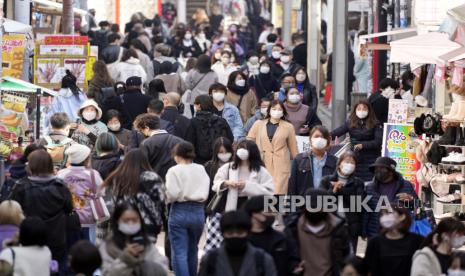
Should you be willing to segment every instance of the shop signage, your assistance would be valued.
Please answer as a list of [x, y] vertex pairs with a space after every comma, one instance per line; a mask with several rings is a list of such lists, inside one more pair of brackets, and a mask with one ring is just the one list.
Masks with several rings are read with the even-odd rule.
[[2, 45], [2, 60], [3, 76], [10, 76], [16, 78], [21, 79], [23, 73], [24, 51], [25, 51], [26, 39], [25, 35], [21, 34], [11, 34], [3, 36]]

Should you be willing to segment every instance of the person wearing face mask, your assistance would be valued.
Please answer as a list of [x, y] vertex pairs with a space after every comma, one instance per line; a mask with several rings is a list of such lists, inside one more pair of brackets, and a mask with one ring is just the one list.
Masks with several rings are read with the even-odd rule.
[[299, 64], [298, 64], [293, 61], [293, 58], [292, 51], [286, 49], [281, 52], [280, 61], [280, 66], [282, 70], [282, 74], [291, 74], [293, 75], [297, 69], [302, 68]]
[[264, 119], [256, 122], [248, 133], [247, 138], [256, 142], [262, 154], [262, 158], [266, 167], [273, 177], [273, 182], [275, 186], [274, 190], [276, 194], [281, 195], [286, 194], [288, 189], [288, 182], [290, 171], [291, 160], [296, 156], [298, 152], [295, 131], [293, 125], [285, 120], [287, 113], [285, 109], [284, 104], [277, 100], [273, 100], [268, 108], [267, 115]]
[[226, 96], [226, 100], [230, 103], [234, 105], [239, 109], [242, 121], [244, 123], [251, 117], [255, 114], [255, 112], [257, 105], [257, 99], [254, 93], [250, 88], [247, 82], [248, 78], [245, 74], [239, 71], [235, 71], [229, 75], [228, 83], [227, 88], [228, 88], [228, 92]]
[[392, 275], [409, 276], [411, 271], [412, 263], [412, 258], [415, 252], [421, 247], [423, 240], [422, 236], [409, 232], [412, 221], [411, 212], [406, 208], [394, 206], [392, 212], [385, 211], [381, 214], [380, 221], [382, 228], [380, 235], [376, 236], [369, 240], [365, 254], [364, 264], [367, 270], [371, 275], [388, 276]]
[[449, 269], [448, 270], [448, 274], [446, 275], [453, 276], [464, 276], [465, 274], [465, 253], [460, 251], [455, 251], [452, 257], [452, 263]]
[[209, 89], [209, 95], [211, 95], [213, 100], [214, 109], [214, 113], [219, 116], [225, 119], [231, 129], [234, 136], [234, 140], [237, 140], [245, 136], [244, 132], [243, 125], [238, 108], [226, 101], [225, 98], [228, 90], [225, 86], [220, 83], [216, 83], [211, 85]]
[[231, 59], [232, 55], [231, 52], [223, 50], [221, 53], [221, 59], [211, 66], [211, 69], [217, 74], [218, 78], [218, 82], [219, 82], [224, 85], [227, 85], [228, 81], [228, 79], [231, 73], [237, 70], [237, 67], [235, 66], [231, 63]]
[[302, 275], [306, 276], [323, 275], [339, 275], [344, 265], [344, 260], [350, 255], [350, 239], [346, 228], [344, 219], [333, 213], [317, 209], [322, 207], [317, 202], [325, 202], [325, 198], [331, 196], [330, 192], [320, 189], [309, 188], [305, 193], [307, 204], [311, 206], [311, 210], [307, 208], [293, 215], [293, 221], [287, 225], [292, 234], [291, 237], [296, 239], [302, 262], [300, 263]]
[[196, 31], [196, 34], [195, 39], [199, 46], [202, 54], [206, 54], [210, 48], [211, 47], [211, 43], [210, 40], [208, 40], [204, 31], [200, 29]]
[[193, 145], [188, 142], [181, 142], [174, 148], [173, 153], [177, 165], [169, 169], [166, 176], [166, 189], [167, 203], [171, 204], [168, 221], [168, 233], [171, 244], [172, 262], [173, 272], [177, 275], [195, 276], [197, 271], [197, 263], [198, 244], [203, 231], [205, 219], [204, 204], [208, 197], [210, 180], [207, 173], [202, 165], [193, 163], [195, 152]]
[[271, 93], [279, 90], [280, 87], [277, 79], [272, 76], [271, 69], [272, 65], [270, 61], [264, 60], [266, 61], [261, 62], [258, 71], [258, 75], [251, 75], [249, 78], [249, 85], [255, 92], [257, 99], [262, 99], [263, 97], [267, 97]]
[[302, 97], [302, 102], [310, 107], [310, 111], [311, 110], [313, 114], [316, 114], [318, 106], [318, 98], [316, 88], [312, 83], [310, 83], [308, 76], [305, 70], [306, 69], [302, 67], [295, 71], [294, 75], [293, 75], [296, 81], [296, 86], [300, 93]]
[[[210, 185], [209, 194], [207, 202], [211, 201], [215, 193], [212, 189], [213, 185], [213, 181], [218, 170], [221, 167], [225, 164], [231, 162], [233, 157], [233, 149], [232, 142], [228, 139], [223, 137], [219, 137], [213, 145], [213, 154], [212, 159], [205, 164], [205, 169], [210, 179]], [[220, 228], [220, 220], [222, 212], [224, 212], [224, 208], [218, 208], [217, 212], [213, 213], [208, 213], [206, 224], [206, 239], [205, 243], [204, 252], [208, 252], [209, 250], [214, 249], [220, 246], [223, 239], [221, 235]]]
[[273, 257], [276, 267], [278, 275], [282, 276], [293, 275], [300, 262], [300, 258], [295, 246], [293, 246], [293, 240], [288, 237], [289, 231], [282, 232], [274, 230], [272, 226], [275, 220], [275, 214], [267, 212], [266, 213], [264, 203], [266, 199], [264, 196], [254, 196], [244, 203], [243, 209], [251, 218], [251, 231], [249, 237], [249, 241], [252, 245], [262, 249]]
[[112, 133], [117, 138], [120, 149], [124, 151], [126, 146], [128, 146], [130, 137], [131, 135], [131, 131], [126, 129], [122, 127], [122, 119], [121, 114], [116, 110], [112, 109], [107, 112], [107, 125], [109, 133]]
[[232, 141], [234, 140], [234, 137], [230, 127], [226, 120], [214, 113], [213, 99], [207, 95], [200, 95], [195, 99], [194, 103], [195, 111], [196, 109], [195, 117], [191, 119], [191, 125], [186, 140], [192, 143], [196, 150], [196, 157], [195, 162], [201, 164], [205, 163], [211, 159], [213, 155], [212, 150], [212, 146], [216, 139], [220, 137], [225, 137]]
[[260, 66], [259, 62], [259, 58], [257, 54], [253, 51], [252, 51], [248, 53], [246, 57], [247, 61], [245, 65], [242, 68], [244, 72], [246, 70], [250, 76], [258, 75], [259, 73], [259, 68]]
[[102, 275], [116, 275], [127, 276], [139, 274], [142, 275], [168, 275], [168, 268], [166, 258], [160, 254], [155, 246], [148, 237], [146, 228], [139, 210], [135, 205], [128, 202], [122, 202], [116, 206], [110, 222], [113, 235], [99, 246], [99, 250], [102, 258]]
[[204, 255], [200, 263], [198, 276], [230, 276], [237, 275], [241, 276], [252, 275], [261, 275], [278, 276], [276, 268], [272, 257], [263, 250], [251, 245], [248, 241], [248, 237], [251, 227], [250, 218], [244, 211], [231, 211], [224, 214], [220, 222], [221, 231], [224, 241], [219, 248], [210, 251]]
[[296, 81], [293, 75], [291, 74], [284, 74], [279, 78], [280, 82], [280, 86], [281, 84], [279, 91], [276, 93], [274, 93], [274, 97], [280, 101], [283, 102], [286, 100], [286, 90], [288, 89], [296, 86]]
[[[370, 198], [367, 204], [374, 211], [382, 195], [390, 202], [401, 204], [413, 204], [412, 202], [419, 199], [418, 198], [413, 185], [409, 181], [405, 180], [401, 174], [395, 171], [397, 163], [392, 159], [388, 157], [380, 157], [369, 167], [374, 176], [373, 180], [365, 186], [365, 195]], [[370, 238], [378, 234], [380, 229], [379, 212], [363, 212], [363, 231], [362, 236]]]
[[465, 227], [462, 222], [455, 218], [445, 218], [440, 221], [437, 226], [426, 238], [423, 244], [425, 247], [415, 252], [412, 262], [411, 271], [411, 276], [432, 275], [453, 275], [451, 274], [447, 274], [451, 263], [453, 250], [458, 250], [464, 243]]
[[92, 154], [92, 158], [90, 163], [92, 168], [97, 171], [98, 171], [102, 179], [106, 179], [118, 166], [121, 163], [123, 150], [122, 152], [120, 145], [116, 136], [109, 132], [107, 133], [103, 133], [97, 138], [96, 147], [95, 145], [96, 153]]
[[189, 29], [182, 34], [180, 34], [182, 38], [182, 39], [175, 43], [174, 48], [174, 52], [176, 57], [179, 57], [181, 53], [183, 53], [188, 57], [198, 57], [202, 52], [202, 50], [198, 43], [196, 39], [194, 39], [191, 31]]
[[304, 195], [306, 190], [310, 188], [320, 188], [322, 178], [333, 174], [336, 170], [337, 166], [337, 158], [328, 152], [330, 145], [330, 141], [331, 137], [329, 132], [323, 125], [317, 125], [310, 130], [309, 138], [311, 145], [310, 150], [299, 154], [295, 157], [292, 163], [291, 171], [288, 186], [287, 194], [292, 195]]
[[285, 90], [286, 100], [284, 104], [288, 115], [286, 118], [294, 127], [296, 135], [308, 135], [311, 128], [316, 125], [321, 125], [321, 121], [316, 114], [312, 112], [308, 106], [302, 103], [302, 98], [297, 88], [292, 87]]
[[363, 196], [364, 192], [364, 182], [359, 178], [354, 175], [355, 170], [357, 166], [355, 154], [349, 150], [340, 156], [337, 162], [337, 167], [335, 172], [331, 175], [326, 176], [322, 178], [320, 187], [337, 196], [342, 196], [342, 201], [338, 202], [339, 208], [341, 208], [339, 215], [345, 218], [351, 240], [352, 247], [356, 252], [358, 238], [362, 233], [362, 214], [359, 212], [346, 212], [342, 211], [342, 208], [350, 208], [350, 197]]
[[347, 133], [350, 135], [350, 142], [357, 156], [358, 165], [355, 172], [355, 176], [359, 177], [364, 181], [372, 181], [373, 175], [368, 168], [381, 154], [383, 130], [382, 125], [377, 121], [374, 109], [368, 101], [363, 100], [356, 103], [347, 121], [341, 126], [333, 130], [331, 134], [333, 138], [341, 137]]
[[86, 100], [81, 106], [77, 113], [81, 119], [80, 118], [80, 122], [75, 123], [71, 124], [71, 129], [74, 130], [71, 137], [76, 143], [84, 145], [93, 148], [98, 137], [101, 133], [108, 132], [108, 129], [106, 125], [100, 121], [99, 121], [102, 116], [102, 111], [94, 100]]
[[382, 124], [387, 123], [388, 119], [389, 103], [389, 99], [393, 99], [395, 97], [396, 91], [399, 87], [397, 82], [389, 78], [384, 78], [379, 84], [379, 92], [371, 94], [368, 100], [372, 106], [376, 116], [377, 120]]
[[248, 140], [244, 140], [238, 143], [233, 162], [228, 163], [219, 168], [214, 180], [213, 191], [217, 192], [221, 191], [228, 190], [227, 195], [225, 209], [226, 211], [235, 210], [239, 207], [246, 201], [248, 197], [258, 195], [272, 195], [274, 192], [273, 180], [270, 174], [264, 165], [260, 156], [260, 152], [257, 146], [253, 141]]
[[264, 119], [267, 115], [269, 105], [270, 107], [271, 99], [268, 97], [262, 97], [260, 101], [260, 109], [258, 109], [253, 117], [249, 118], [244, 126], [244, 129], [246, 133], [248, 133], [252, 127], [255, 123], [255, 122]]

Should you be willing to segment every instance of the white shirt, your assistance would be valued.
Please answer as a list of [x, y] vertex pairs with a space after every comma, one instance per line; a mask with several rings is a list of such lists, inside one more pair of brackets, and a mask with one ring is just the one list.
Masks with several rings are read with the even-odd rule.
[[[50, 276], [50, 266], [52, 259], [50, 249], [46, 246], [26, 246], [24, 247], [19, 247], [5, 248], [0, 254], [0, 260], [9, 263], [10, 265], [14, 265], [14, 276]], [[12, 250], [15, 252], [15, 257], [13, 261]]]
[[189, 164], [179, 164], [169, 169], [166, 176], [166, 194], [168, 203], [177, 202], [185, 202], [187, 201], [202, 202], [206, 201], [208, 197], [210, 186], [210, 179], [203, 166], [195, 163]]
[[230, 74], [238, 69], [237, 67], [230, 64], [225, 67], [220, 61], [217, 62], [210, 68], [217, 74], [218, 78], [218, 82], [226, 86], [227, 86], [228, 81], [229, 77]]

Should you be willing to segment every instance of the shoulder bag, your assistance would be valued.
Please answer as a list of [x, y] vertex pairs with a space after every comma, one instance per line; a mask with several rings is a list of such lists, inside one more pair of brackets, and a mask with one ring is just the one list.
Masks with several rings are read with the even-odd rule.
[[[224, 211], [226, 204], [227, 197], [229, 189], [224, 189], [226, 190], [220, 190], [216, 193], [214, 195], [208, 204], [206, 208], [206, 213], [211, 214], [220, 213]], [[228, 170], [228, 181], [229, 179], [229, 172], [231, 167], [231, 163], [229, 163]]]

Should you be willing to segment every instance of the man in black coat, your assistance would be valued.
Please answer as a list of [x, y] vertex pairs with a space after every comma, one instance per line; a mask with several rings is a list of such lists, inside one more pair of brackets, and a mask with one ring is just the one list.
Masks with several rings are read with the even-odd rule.
[[101, 52], [100, 55], [100, 59], [102, 59], [105, 63], [106, 64], [110, 64], [115, 62], [119, 60], [120, 54], [120, 52], [122, 56], [123, 47], [120, 46], [121, 42], [121, 37], [119, 34], [115, 33], [110, 33], [107, 38], [109, 45], [104, 48]]
[[131, 125], [134, 119], [139, 115], [147, 112], [147, 108], [152, 97], [142, 94], [141, 90], [142, 86], [142, 78], [135, 76], [126, 79], [126, 85], [127, 89], [121, 97], [122, 104], [130, 119], [129, 126], [126, 124], [124, 127], [131, 130]]
[[292, 42], [295, 46], [292, 52], [293, 53], [294, 61], [301, 66], [305, 68], [307, 68], [307, 43], [306, 45], [304, 34], [298, 33], [294, 33], [292, 36]]
[[142, 114], [136, 118], [134, 124], [136, 129], [143, 134], [147, 138], [141, 143], [140, 147], [147, 155], [150, 163], [154, 171], [164, 180], [168, 170], [176, 164], [176, 163], [172, 157], [172, 151], [177, 144], [184, 141], [182, 139], [168, 133], [164, 130], [160, 130], [160, 118], [153, 114]]
[[[389, 105], [389, 99], [394, 98], [394, 94], [396, 90], [400, 87], [397, 82], [389, 78], [384, 78], [379, 84], [379, 91], [371, 95], [368, 100], [372, 106], [376, 116], [378, 120], [381, 124], [387, 123], [388, 119]], [[394, 92], [388, 92], [392, 90]]]
[[170, 134], [174, 135], [175, 129], [174, 125], [170, 122], [161, 118], [161, 114], [162, 114], [164, 109], [164, 105], [162, 101], [157, 99], [152, 99], [149, 104], [148, 108], [147, 109], [147, 113], [153, 114], [160, 118], [160, 129], [165, 130]]
[[175, 92], [170, 92], [163, 98], [164, 108], [161, 118], [172, 123], [174, 126], [174, 135], [175, 135], [185, 140], [187, 139], [188, 132], [190, 125], [190, 120], [179, 112], [178, 107], [181, 99], [179, 94]]

